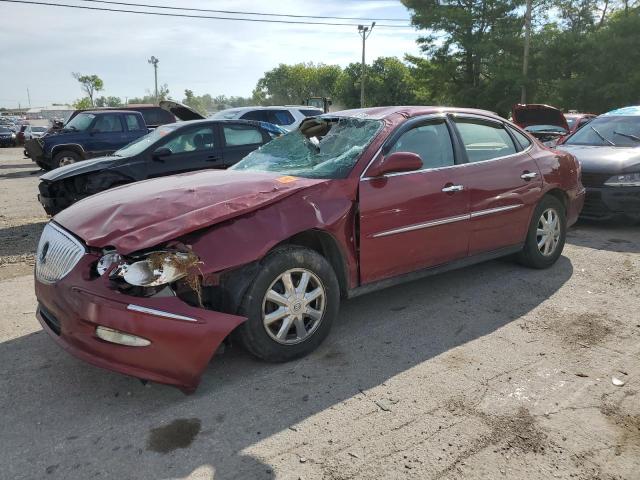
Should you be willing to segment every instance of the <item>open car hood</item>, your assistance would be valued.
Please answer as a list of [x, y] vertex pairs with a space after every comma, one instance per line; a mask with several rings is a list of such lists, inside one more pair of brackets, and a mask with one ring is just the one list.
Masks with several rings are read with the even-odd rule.
[[570, 129], [563, 113], [558, 109], [549, 105], [539, 104], [515, 104], [512, 109], [512, 116], [513, 122], [522, 128], [538, 125], [551, 125], [560, 127], [564, 129], [568, 132]]
[[163, 109], [168, 111], [174, 115], [177, 118], [182, 121], [199, 120], [206, 119], [203, 115], [198, 112], [190, 107], [180, 103], [173, 101], [165, 100], [159, 102], [159, 106]]
[[100, 248], [113, 246], [122, 254], [127, 254], [172, 240], [191, 232], [231, 219], [269, 205], [298, 191], [329, 180], [289, 177], [274, 173], [208, 170], [158, 178], [118, 187], [89, 197], [69, 207], [54, 217], [54, 221], [81, 238], [88, 246]]

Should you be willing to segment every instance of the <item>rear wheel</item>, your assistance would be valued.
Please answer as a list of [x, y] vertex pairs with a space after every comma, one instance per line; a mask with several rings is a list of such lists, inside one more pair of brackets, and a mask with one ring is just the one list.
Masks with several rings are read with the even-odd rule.
[[339, 288], [335, 273], [326, 259], [314, 251], [299, 247], [288, 247], [271, 252], [262, 263], [262, 267], [245, 295], [239, 312], [249, 319], [240, 326], [238, 332], [241, 342], [250, 353], [266, 361], [279, 362], [286, 361], [306, 355], [315, 349], [326, 337], [337, 314], [339, 305]]
[[76, 152], [70, 151], [63, 151], [59, 153], [54, 157], [54, 163], [56, 167], [60, 167], [72, 164], [77, 162], [81, 160], [81, 157]]
[[549, 267], [554, 264], [562, 253], [566, 237], [566, 216], [563, 204], [555, 197], [548, 195], [543, 198], [535, 209], [527, 235], [524, 248], [518, 255], [519, 262], [527, 266], [540, 269]]

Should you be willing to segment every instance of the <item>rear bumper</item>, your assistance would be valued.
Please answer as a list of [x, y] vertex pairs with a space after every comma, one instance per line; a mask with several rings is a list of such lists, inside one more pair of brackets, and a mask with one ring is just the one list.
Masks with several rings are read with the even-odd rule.
[[588, 187], [586, 191], [585, 205], [580, 217], [592, 220], [607, 220], [621, 217], [625, 217], [640, 221], [640, 187], [604, 187]]
[[[189, 394], [197, 388], [202, 374], [214, 353], [226, 336], [246, 319], [242, 317], [191, 307], [176, 297], [159, 297], [143, 298], [126, 295], [110, 288], [108, 280], [101, 278], [89, 279], [87, 274], [97, 258], [86, 254], [68, 276], [54, 284], [44, 284], [36, 278], [35, 286], [38, 303], [37, 317], [45, 331], [65, 350], [83, 361], [102, 368], [143, 379], [175, 386]], [[105, 341], [96, 336], [96, 329], [99, 325], [144, 338], [151, 342], [148, 346], [140, 347], [126, 346]], [[172, 315], [191, 319], [168, 318]]]
[[0, 146], [4, 147], [15, 146], [16, 144], [15, 140], [12, 138], [6, 138], [2, 137], [4, 138], [0, 138]]

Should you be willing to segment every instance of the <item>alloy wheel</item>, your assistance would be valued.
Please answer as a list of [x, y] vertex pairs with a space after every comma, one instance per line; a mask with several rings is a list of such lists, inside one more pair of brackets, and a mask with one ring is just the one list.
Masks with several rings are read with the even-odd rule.
[[538, 248], [541, 254], [545, 256], [550, 256], [554, 254], [560, 240], [561, 232], [561, 225], [559, 216], [557, 212], [554, 208], [548, 208], [543, 212], [538, 221], [536, 233], [536, 239]]
[[59, 164], [60, 166], [64, 166], [72, 164], [76, 162], [75, 158], [74, 158], [70, 156], [65, 156], [60, 159]]
[[302, 268], [286, 270], [272, 282], [263, 299], [262, 311], [263, 325], [268, 335], [276, 342], [286, 345], [293, 345], [304, 341], [318, 329], [326, 309], [326, 296], [325, 289], [320, 280], [313, 272]]

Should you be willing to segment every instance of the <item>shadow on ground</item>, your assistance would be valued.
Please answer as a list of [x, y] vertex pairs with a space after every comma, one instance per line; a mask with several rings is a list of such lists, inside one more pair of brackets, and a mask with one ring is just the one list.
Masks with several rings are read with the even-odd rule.
[[0, 165], [0, 170], [13, 169], [20, 169], [25, 168], [36, 169], [36, 167], [39, 171], [41, 169], [33, 162], [28, 162], [30, 163], [14, 164], [8, 164]]
[[74, 359], [59, 348], [41, 331], [0, 344], [0, 407], [4, 413], [0, 441], [4, 448], [4, 474], [13, 479], [24, 478], [170, 478], [187, 476], [198, 468], [213, 468], [217, 479], [273, 479], [271, 466], [243, 451], [259, 442], [383, 382], [423, 362], [430, 362], [446, 351], [489, 334], [523, 316], [556, 292], [572, 276], [573, 268], [564, 256], [549, 270], [529, 270], [507, 262], [494, 261], [418, 281], [345, 302], [331, 335], [317, 351], [302, 360], [277, 365], [260, 363], [235, 347], [214, 358], [196, 394], [187, 397], [175, 389], [159, 385], [144, 386], [134, 379], [95, 368]]
[[40, 236], [47, 222], [38, 222], [34, 223], [4, 227], [0, 227], [0, 256], [16, 256], [35, 253]]
[[594, 222], [581, 220], [568, 231], [566, 242], [578, 246], [623, 253], [640, 253], [640, 225], [634, 225], [630, 222], [618, 221]]

